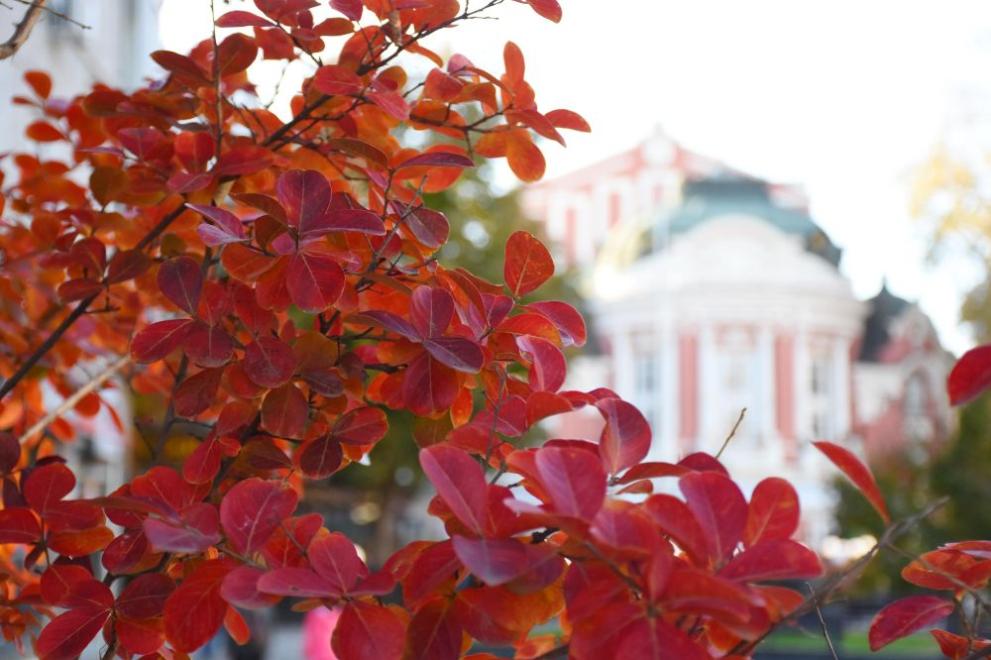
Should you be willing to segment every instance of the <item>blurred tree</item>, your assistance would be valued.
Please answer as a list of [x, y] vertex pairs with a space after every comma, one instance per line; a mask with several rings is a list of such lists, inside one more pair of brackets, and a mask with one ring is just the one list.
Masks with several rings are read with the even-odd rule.
[[[985, 394], [961, 409], [958, 429], [947, 445], [937, 448], [928, 461], [914, 462], [904, 455], [889, 456], [882, 464], [871, 466], [886, 498], [893, 520], [910, 516], [938, 498], [948, 497], [948, 503], [901, 538], [897, 547], [916, 556], [947, 542], [983, 537], [991, 527], [991, 509], [980, 504], [991, 500], [991, 434], [991, 396]], [[837, 532], [845, 539], [869, 533], [879, 537], [884, 526], [867, 501], [846, 481], [838, 482], [836, 486], [839, 498], [836, 513]], [[855, 594], [892, 595], [912, 592], [913, 587], [900, 578], [900, 572], [906, 563], [906, 557], [890, 552], [880, 554], [855, 584]]]
[[931, 259], [966, 257], [979, 268], [978, 282], [966, 295], [961, 310], [961, 319], [970, 325], [976, 340], [983, 343], [991, 342], [991, 289], [988, 284], [991, 279], [991, 170], [986, 159], [969, 159], [963, 156], [954, 156], [946, 146], [941, 146], [914, 172], [911, 195], [911, 212], [928, 226]]

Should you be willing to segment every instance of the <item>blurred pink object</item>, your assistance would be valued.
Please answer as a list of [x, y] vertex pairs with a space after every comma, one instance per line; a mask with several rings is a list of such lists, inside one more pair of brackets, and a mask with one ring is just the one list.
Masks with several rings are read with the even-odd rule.
[[308, 660], [339, 660], [331, 648], [331, 637], [340, 617], [340, 610], [336, 608], [332, 610], [325, 607], [319, 607], [307, 613], [303, 623], [304, 649], [304, 657]]

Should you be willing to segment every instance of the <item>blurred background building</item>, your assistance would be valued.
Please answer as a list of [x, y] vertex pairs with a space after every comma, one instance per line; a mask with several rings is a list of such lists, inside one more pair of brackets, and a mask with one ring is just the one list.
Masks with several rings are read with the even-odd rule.
[[[11, 97], [25, 93], [24, 73], [33, 70], [46, 71], [53, 79], [53, 94], [50, 104], [86, 91], [97, 83], [133, 89], [158, 68], [147, 55], [157, 48], [159, 0], [49, 0], [41, 17], [25, 44], [9, 59], [0, 62], [0, 96], [7, 109], [4, 113], [4, 128], [0, 133], [0, 154], [31, 148], [41, 157], [59, 155], [52, 151], [63, 147], [26, 142], [23, 129], [39, 118], [40, 109], [9, 104]], [[76, 440], [65, 445], [64, 452], [78, 477], [78, 494], [82, 497], [100, 496], [116, 487], [125, 480], [131, 436], [131, 400], [126, 386], [101, 394], [109, 406], [96, 406], [95, 412], [84, 407], [67, 413], [53, 427], [53, 433], [74, 433]], [[6, 39], [27, 8], [21, 2], [0, 5], [0, 39]], [[85, 384], [106, 367], [101, 364], [89, 364], [76, 367], [79, 384]], [[45, 394], [47, 405], [54, 410], [68, 393], [59, 393], [50, 388]], [[1, 159], [0, 167], [9, 167], [9, 159]]]
[[[583, 357], [573, 385], [581, 390], [606, 383], [640, 407], [654, 428], [653, 460], [673, 460], [695, 451], [717, 452], [744, 408], [748, 411], [723, 459], [746, 490], [772, 474], [791, 480], [800, 490], [806, 538], [818, 544], [831, 530], [832, 469], [809, 445], [816, 439], [835, 441], [876, 460], [896, 451], [929, 452], [950, 432], [951, 418], [943, 387], [953, 359], [942, 347], [931, 322], [917, 305], [893, 295], [885, 285], [872, 300], [858, 301], [840, 267], [841, 252], [809, 214], [807, 198], [799, 187], [766, 182], [687, 150], [659, 131], [635, 148], [561, 178], [535, 185], [524, 192], [525, 209], [543, 221], [561, 261], [579, 267], [597, 335], [599, 355]], [[594, 437], [593, 416], [564, 421], [567, 437]]]

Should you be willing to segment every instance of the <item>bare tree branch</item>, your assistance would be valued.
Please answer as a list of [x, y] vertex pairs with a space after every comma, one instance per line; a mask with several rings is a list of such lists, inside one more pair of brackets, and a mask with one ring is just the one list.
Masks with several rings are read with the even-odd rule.
[[129, 364], [131, 360], [130, 355], [125, 355], [112, 363], [103, 371], [67, 398], [58, 406], [49, 412], [20, 436], [19, 442], [23, 442], [43, 430], [58, 417], [73, 407], [87, 395], [101, 386], [107, 380]]
[[16, 26], [13, 34], [7, 41], [0, 45], [0, 59], [6, 59], [14, 55], [23, 45], [27, 40], [34, 27], [40, 18], [47, 0], [34, 0], [26, 10], [21, 20]]

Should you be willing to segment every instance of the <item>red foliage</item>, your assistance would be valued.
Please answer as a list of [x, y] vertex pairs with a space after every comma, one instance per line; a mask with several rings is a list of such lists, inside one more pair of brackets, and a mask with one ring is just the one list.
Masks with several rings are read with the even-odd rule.
[[[585, 344], [586, 328], [577, 311], [561, 301], [526, 302], [555, 271], [549, 251], [531, 234], [516, 232], [506, 246], [503, 284], [444, 267], [435, 257], [451, 231], [446, 217], [424, 206], [423, 193], [441, 191], [482, 158], [505, 157], [520, 180], [537, 180], [545, 170], [536, 136], [565, 143], [558, 129], [589, 130], [574, 111], [539, 111], [519, 47], [507, 43], [502, 76], [481, 70], [462, 54], [444, 60], [422, 43], [425, 37], [491, 8], [497, 0], [469, 10], [452, 1], [331, 0], [335, 17], [315, 23], [316, 0], [255, 0], [259, 12], [231, 11], [216, 26], [246, 30], [202, 42], [186, 55], [161, 50], [151, 56], [167, 72], [162, 80], [130, 94], [102, 86], [73, 99], [54, 99], [45, 73], [25, 75], [35, 96], [17, 101], [40, 111], [27, 138], [66, 147], [66, 163], [18, 153], [4, 199], [8, 218], [0, 229], [4, 266], [0, 281], [0, 406], [0, 473], [3, 479], [0, 556], [6, 580], [0, 594], [0, 626], [9, 641], [30, 633], [42, 658], [75, 657], [102, 632], [107, 656], [185, 658], [224, 626], [238, 642], [251, 633], [237, 610], [269, 607], [287, 597], [303, 609], [322, 604], [343, 608], [331, 645], [340, 658], [457, 658], [476, 642], [515, 647], [522, 658], [566, 648], [572, 657], [742, 657], [803, 602], [801, 593], [766, 582], [815, 578], [823, 570], [815, 553], [793, 540], [800, 510], [794, 489], [780, 479], [762, 481], [749, 502], [716, 458], [696, 453], [677, 464], [646, 462], [652, 432], [640, 411], [608, 390], [565, 391], [565, 347]], [[163, 401], [166, 429], [180, 417], [206, 430], [176, 469], [159, 464], [102, 499], [71, 498], [76, 477], [55, 453], [73, 428], [43, 407], [43, 386], [69, 397], [77, 387], [70, 370], [124, 355], [134, 361], [127, 375], [134, 389]], [[422, 467], [437, 493], [428, 511], [443, 521], [448, 539], [410, 543], [373, 573], [347, 537], [325, 528], [319, 515], [294, 516], [306, 480], [321, 480], [365, 457], [388, 430], [385, 409], [410, 411], [431, 429], [418, 435]], [[257, 58], [317, 63], [292, 100], [292, 118], [282, 119], [258, 102], [246, 70]], [[587, 406], [601, 414], [605, 425], [598, 442], [556, 439], [530, 449], [520, 440], [541, 419]], [[884, 615], [872, 638], [881, 643], [930, 621], [943, 609], [901, 607]], [[836, 446], [820, 446], [887, 515], [869, 472]], [[416, 55], [435, 67], [415, 81], [396, 56]], [[527, 0], [534, 12], [557, 23], [562, 11], [556, 0]], [[104, 405], [98, 388], [75, 406], [79, 414], [92, 415]], [[675, 478], [683, 497], [652, 493], [655, 478]], [[561, 636], [530, 637], [535, 625], [557, 619]]]

